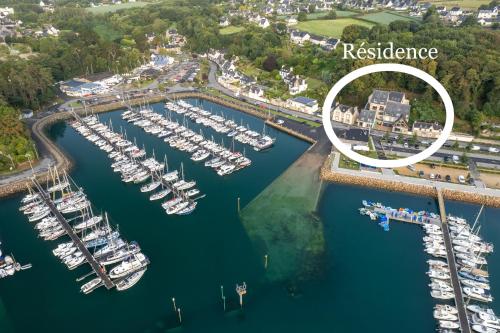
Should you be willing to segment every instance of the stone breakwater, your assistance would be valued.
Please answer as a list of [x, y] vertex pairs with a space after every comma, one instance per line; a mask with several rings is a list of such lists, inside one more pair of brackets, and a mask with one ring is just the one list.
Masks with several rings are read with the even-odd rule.
[[[435, 187], [431, 186], [416, 184], [412, 184], [407, 182], [394, 180], [391, 181], [367, 176], [362, 174], [356, 175], [333, 171], [329, 168], [328, 158], [321, 171], [321, 179], [329, 182], [369, 187], [383, 190], [414, 194], [424, 196], [437, 197], [437, 192]], [[444, 199], [449, 200], [458, 201], [495, 207], [500, 207], [500, 197], [484, 194], [461, 191], [453, 189], [441, 188]]]

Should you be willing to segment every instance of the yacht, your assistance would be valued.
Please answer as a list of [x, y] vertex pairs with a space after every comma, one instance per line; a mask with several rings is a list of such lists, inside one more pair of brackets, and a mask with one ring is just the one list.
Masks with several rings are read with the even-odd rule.
[[81, 286], [81, 292], [84, 292], [82, 293], [87, 294], [94, 290], [97, 286], [101, 284], [102, 281], [101, 278], [97, 277], [93, 279]]
[[472, 299], [485, 302], [489, 302], [493, 301], [493, 297], [491, 296], [489, 292], [481, 288], [475, 287], [464, 287], [463, 290], [466, 296]]
[[497, 330], [483, 325], [477, 324], [473, 324], [472, 326], [472, 330], [479, 333], [496, 333], [499, 331]]
[[458, 316], [454, 314], [452, 314], [442, 309], [436, 309], [433, 314], [435, 319], [439, 320], [456, 321], [458, 320]]
[[445, 320], [439, 320], [439, 325], [441, 328], [452, 329], [458, 329], [460, 326], [457, 322]]
[[100, 259], [99, 260], [100, 264], [105, 265], [110, 265], [116, 263], [125, 259], [135, 254], [140, 252], [140, 248], [137, 243], [133, 242], [128, 246], [124, 247], [123, 247], [113, 252], [107, 256]]
[[140, 252], [128, 259], [122, 262], [122, 263], [110, 270], [109, 275], [110, 278], [114, 279], [122, 277], [136, 270], [143, 268], [148, 264], [148, 260], [145, 255]]
[[74, 226], [75, 231], [80, 231], [84, 229], [89, 228], [96, 225], [102, 221], [103, 219], [104, 218], [100, 215], [96, 216], [94, 216], [89, 219], [85, 220], [84, 221], [79, 223]]
[[189, 206], [189, 202], [187, 201], [180, 201], [178, 203], [167, 208], [166, 209], [166, 213], [169, 215], [175, 214], [179, 212]]
[[448, 292], [439, 290], [432, 290], [431, 292], [431, 296], [434, 298], [446, 300], [455, 298], [454, 297], [454, 295], [452, 292]]
[[161, 184], [161, 182], [159, 181], [154, 181], [150, 183], [142, 186], [140, 190], [143, 192], [143, 193], [152, 191], [159, 187]]
[[135, 285], [142, 277], [147, 269], [148, 268], [143, 268], [131, 274], [124, 279], [120, 281], [116, 284], [116, 288], [119, 292], [120, 291], [126, 290]]
[[447, 312], [455, 315], [458, 314], [458, 309], [457, 311], [456, 307], [446, 304], [437, 304], [435, 307], [436, 310], [443, 310]]

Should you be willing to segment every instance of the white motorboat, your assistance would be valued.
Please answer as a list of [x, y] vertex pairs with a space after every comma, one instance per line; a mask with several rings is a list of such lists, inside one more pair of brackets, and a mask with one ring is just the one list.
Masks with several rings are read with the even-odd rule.
[[168, 195], [171, 191], [172, 190], [167, 188], [165, 189], [164, 189], [151, 195], [150, 197], [150, 201], [153, 201], [161, 199]]
[[161, 184], [161, 182], [159, 181], [154, 181], [152, 182], [142, 186], [140, 190], [144, 193], [152, 191], [159, 187]]
[[460, 326], [457, 322], [445, 320], [441, 320], [439, 321], [439, 325], [441, 328], [452, 329], [458, 329]]
[[464, 287], [463, 290], [466, 296], [472, 299], [485, 302], [489, 302], [493, 301], [493, 298], [490, 293], [485, 290], [481, 288], [473, 287]]
[[141, 253], [138, 253], [133, 256], [112, 269], [109, 273], [109, 277], [113, 279], [119, 278], [125, 276], [130, 273], [146, 266], [148, 261], [145, 255]]

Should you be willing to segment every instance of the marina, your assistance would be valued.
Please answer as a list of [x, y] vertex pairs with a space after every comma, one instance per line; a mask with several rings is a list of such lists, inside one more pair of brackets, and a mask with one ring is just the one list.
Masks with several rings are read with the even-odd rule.
[[197, 185], [195, 181], [186, 181], [184, 175], [184, 170], [181, 163], [181, 173], [177, 170], [169, 171], [166, 156], [163, 163], [158, 162], [153, 155], [151, 158], [146, 158], [146, 153], [145, 149], [139, 149], [137, 145], [123, 137], [123, 135], [113, 132], [112, 129], [99, 122], [97, 116], [88, 116], [82, 119], [78, 115], [74, 114], [76, 122], [71, 125], [82, 135], [90, 141], [94, 143], [102, 150], [106, 152], [113, 162], [111, 165], [113, 171], [121, 173], [123, 182], [139, 184], [151, 179], [151, 183], [141, 186], [141, 192], [145, 193], [153, 191], [159, 188], [159, 191], [150, 195], [150, 201], [162, 199], [171, 193], [173, 197], [161, 204], [167, 214], [186, 215], [192, 213], [196, 208], [197, 204], [196, 200], [204, 197], [197, 188], [193, 187]]
[[[71, 175], [97, 207], [106, 207], [109, 217], [120, 223], [120, 228], [138, 240], [152, 262], [138, 284], [126, 292], [109, 292], [101, 287], [85, 297], [75, 285], [75, 279], [90, 273], [87, 264], [70, 271], [48, 252], [54, 249], [49, 242], [33, 237], [33, 228], [18, 210], [20, 198], [6, 199], [0, 205], [5, 217], [0, 223], [0, 232], [9, 250], [33, 263], [33, 268], [0, 283], [0, 298], [6, 310], [6, 318], [16, 333], [37, 330], [49, 330], [56, 333], [101, 330], [131, 332], [163, 332], [179, 324], [178, 314], [174, 316], [172, 296], [182, 311], [182, 330], [188, 332], [254, 332], [260, 330], [303, 332], [311, 329], [310, 323], [314, 322], [316, 331], [371, 332], [403, 331], [412, 333], [429, 332], [436, 330], [436, 322], [433, 318], [434, 301], [429, 292], [427, 254], [422, 250], [420, 230], [403, 223], [391, 223], [390, 232], [383, 232], [377, 224], [366, 223], [366, 217], [358, 215], [359, 200], [363, 197], [390, 204], [394, 207], [414, 207], [416, 211], [440, 211], [431, 199], [347, 186], [328, 186], [321, 199], [318, 214], [323, 222], [327, 261], [314, 272], [321, 277], [297, 284], [267, 282], [267, 272], [281, 265], [278, 257], [270, 255], [266, 271], [263, 257], [257, 254], [238, 218], [237, 199], [241, 197], [241, 208], [245, 206], [274, 180], [308, 148], [306, 143], [274, 131], [278, 144], [264, 154], [249, 149], [247, 153], [253, 167], [242, 169], [239, 177], [221, 177], [203, 165], [192, 161], [181, 151], [169, 149], [162, 140], [122, 120], [121, 111], [99, 115], [100, 122], [126, 130], [128, 136], [155, 150], [156, 157], [167, 155], [170, 166], [183, 163], [202, 191], [209, 194], [197, 208], [197, 213], [175, 220], [158, 207], [158, 202], [148, 200], [138, 186], [128, 186], [109, 166], [109, 156], [64, 123], [55, 124], [48, 134], [74, 159], [76, 167]], [[239, 307], [234, 288], [244, 280], [248, 287], [242, 311], [224, 312], [220, 291], [220, 284], [225, 286], [228, 307], [235, 303]], [[486, 208], [482, 218], [482, 229], [492, 243], [499, 240], [500, 233], [494, 220], [497, 210]], [[447, 202], [447, 211], [473, 222], [479, 207]], [[488, 259], [492, 297], [499, 297], [498, 273], [497, 250]], [[95, 320], [81, 321], [81, 312], [92, 311]], [[28, 302], [19, 302], [20, 297], [39, 293]], [[252, 123], [252, 129], [263, 126], [249, 117], [244, 122]], [[150, 106], [162, 113], [163, 103]], [[34, 280], [44, 281], [43, 288], [33, 284]], [[489, 305], [498, 314], [498, 309], [495, 301]], [[99, 304], [105, 311], [95, 311], [95, 304]], [[21, 292], [14, 282], [24, 284]], [[236, 142], [237, 150], [243, 151], [241, 143]], [[400, 302], [402, 296], [413, 302]], [[216, 133], [214, 137], [218, 143], [222, 139]], [[43, 300], [51, 298], [50, 304]]]
[[484, 242], [478, 234], [481, 226], [477, 224], [484, 207], [482, 207], [472, 226], [463, 218], [446, 214], [444, 203], [441, 192], [437, 189], [440, 215], [424, 211], [414, 212], [407, 208], [394, 209], [381, 204], [363, 200], [363, 207], [359, 209], [361, 215], [366, 215], [375, 221], [379, 220], [378, 224], [389, 232], [389, 220], [420, 224], [426, 233], [424, 240], [425, 250], [428, 255], [435, 258], [427, 260], [429, 267], [428, 275], [431, 280], [431, 297], [443, 301], [454, 299], [454, 306], [446, 304], [437, 304], [434, 308], [434, 318], [438, 320], [438, 331], [443, 332], [481, 332], [496, 333], [500, 328], [500, 320], [491, 308], [471, 303], [476, 302], [489, 303], [493, 301], [490, 291], [488, 272], [484, 268], [487, 264], [485, 256], [493, 252], [493, 244]]
[[[81, 291], [86, 294], [103, 285], [109, 290], [119, 283], [125, 280], [139, 269], [144, 269], [149, 264], [149, 260], [140, 252], [140, 248], [134, 243], [130, 244], [120, 238], [118, 230], [113, 231], [111, 227], [107, 216], [93, 215], [91, 204], [82, 189], [75, 184], [64, 174], [61, 178], [55, 168], [52, 173], [52, 179], [47, 181], [47, 188], [43, 187], [38, 180], [33, 179], [33, 187], [26, 196], [22, 197], [20, 210], [28, 217], [28, 221], [36, 223], [34, 227], [44, 240], [53, 241], [67, 235], [72, 241], [60, 244], [51, 252], [57, 257], [71, 270], [75, 269], [84, 263], [88, 263], [97, 277], [81, 286]], [[110, 274], [106, 271], [105, 265], [120, 263], [111, 269]], [[112, 273], [118, 269], [122, 269], [122, 273], [118, 275]], [[119, 290], [128, 289], [123, 287]], [[136, 258], [142, 256], [140, 260]], [[86, 273], [86, 277], [91, 275]]]

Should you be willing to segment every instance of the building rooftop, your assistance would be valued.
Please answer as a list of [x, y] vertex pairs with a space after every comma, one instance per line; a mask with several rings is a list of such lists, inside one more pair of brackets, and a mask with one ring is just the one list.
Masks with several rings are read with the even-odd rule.
[[364, 109], [359, 113], [358, 120], [362, 122], [371, 123], [373, 123], [375, 120], [376, 115], [376, 111]]
[[397, 102], [389, 101], [386, 105], [384, 112], [384, 115], [386, 115], [397, 118], [404, 117], [406, 118], [409, 117], [410, 109], [411, 106], [408, 104], [402, 104]]
[[307, 98], [309, 97], [300, 96], [292, 99], [291, 100], [297, 103], [299, 103], [308, 106], [313, 106], [317, 104], [317, 102], [315, 99]]

